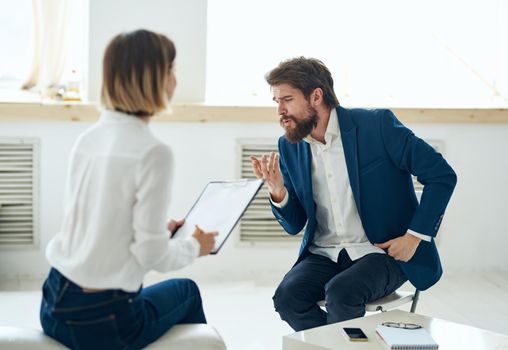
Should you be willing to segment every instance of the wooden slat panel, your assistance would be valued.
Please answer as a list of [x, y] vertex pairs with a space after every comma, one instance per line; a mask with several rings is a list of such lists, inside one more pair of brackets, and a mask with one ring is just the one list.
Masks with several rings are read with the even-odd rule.
[[5, 245], [30, 245], [34, 243], [33, 224], [33, 207], [34, 189], [33, 185], [34, 169], [34, 144], [26, 143], [23, 139], [18, 142], [0, 142], [0, 246]]

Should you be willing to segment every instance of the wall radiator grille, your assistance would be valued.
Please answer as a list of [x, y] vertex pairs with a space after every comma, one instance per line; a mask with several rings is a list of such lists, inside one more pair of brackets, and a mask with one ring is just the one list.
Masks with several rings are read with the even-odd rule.
[[36, 242], [36, 234], [35, 234], [37, 211], [36, 203], [37, 181], [37, 165], [39, 142], [35, 139], [14, 139], [0, 138], [0, 246], [33, 246]]
[[[292, 236], [286, 233], [274, 217], [269, 202], [269, 193], [266, 185], [263, 185], [240, 221], [240, 241], [277, 241], [300, 240], [302, 236]], [[275, 140], [258, 140], [251, 142], [244, 140], [239, 140], [241, 160], [240, 173], [240, 178], [255, 178], [251, 168], [250, 156], [255, 154], [259, 159], [262, 154], [268, 154], [271, 152], [277, 152], [277, 145]]]

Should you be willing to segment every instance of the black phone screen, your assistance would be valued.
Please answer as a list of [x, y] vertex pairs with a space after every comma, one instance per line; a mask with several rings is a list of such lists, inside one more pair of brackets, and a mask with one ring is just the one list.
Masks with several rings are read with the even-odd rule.
[[359, 328], [349, 328], [345, 327], [343, 329], [350, 341], [367, 341], [368, 338], [367, 337], [363, 331]]

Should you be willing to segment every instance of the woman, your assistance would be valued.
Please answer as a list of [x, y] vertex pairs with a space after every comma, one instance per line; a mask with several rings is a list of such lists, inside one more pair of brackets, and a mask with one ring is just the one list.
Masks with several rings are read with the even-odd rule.
[[170, 222], [166, 227], [165, 217], [167, 210], [173, 163], [169, 148], [153, 136], [148, 127], [151, 117], [165, 108], [176, 87], [173, 64], [176, 53], [173, 43], [165, 36], [144, 30], [117, 35], [106, 48], [103, 64], [102, 102], [105, 108], [99, 120], [79, 137], [72, 150], [66, 191], [64, 219], [61, 230], [47, 245], [46, 255], [52, 267], [44, 284], [40, 318], [45, 333], [74, 349], [122, 349], [141, 348], [154, 341], [176, 323], [206, 323], [199, 290], [193, 281], [185, 279], [168, 280], [146, 288], [142, 288], [143, 277], [149, 270], [166, 271], [177, 269], [189, 264], [197, 257], [209, 254], [215, 243], [215, 232], [205, 233], [196, 228], [193, 237], [169, 239], [172, 234], [183, 224], [183, 220]]

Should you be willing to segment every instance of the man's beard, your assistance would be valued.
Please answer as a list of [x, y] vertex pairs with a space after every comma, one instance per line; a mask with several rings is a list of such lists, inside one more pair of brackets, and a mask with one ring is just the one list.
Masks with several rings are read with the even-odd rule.
[[[297, 120], [294, 116], [290, 115], [282, 116], [280, 119], [280, 124], [285, 130], [285, 136], [287, 140], [291, 143], [297, 143], [303, 139], [308, 136], [317, 125], [319, 119], [316, 111], [313, 107], [309, 106], [307, 112], [307, 117], [302, 120]], [[296, 123], [294, 128], [289, 127], [285, 128], [282, 122], [289, 119]]]

